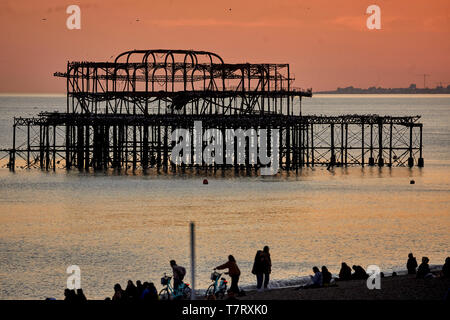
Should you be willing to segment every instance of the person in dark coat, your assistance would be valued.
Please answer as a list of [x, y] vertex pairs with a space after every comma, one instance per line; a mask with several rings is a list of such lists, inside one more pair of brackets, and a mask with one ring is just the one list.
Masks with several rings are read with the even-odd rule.
[[80, 287], [78, 290], [77, 288], [77, 298], [79, 302], [86, 302], [87, 300], [86, 296], [85, 296], [83, 291]]
[[264, 285], [264, 289], [267, 289], [270, 278], [271, 268], [272, 266], [271, 259], [268, 246], [266, 246], [263, 248], [262, 257], [262, 266], [264, 278], [263, 285]]
[[352, 279], [359, 280], [365, 280], [369, 277], [368, 276], [366, 272], [361, 266], [357, 265], [353, 265], [353, 268], [354, 272], [352, 275]]
[[263, 256], [263, 251], [259, 250], [258, 250], [255, 257], [253, 266], [252, 270], [252, 274], [256, 275], [257, 281], [257, 286], [258, 292], [262, 290], [264, 270], [263, 261], [264, 257]]
[[447, 257], [445, 261], [445, 264], [443, 265], [442, 272], [443, 277], [448, 278], [450, 278], [450, 257]]
[[145, 301], [158, 300], [158, 296], [156, 288], [152, 282], [144, 282], [143, 286], [144, 288], [144, 289], [139, 299]]
[[231, 278], [231, 283], [230, 290], [234, 292], [236, 294], [240, 293], [239, 292], [238, 284], [240, 275], [240, 271], [237, 265], [235, 258], [231, 255], [229, 255], [228, 258], [228, 262], [226, 262], [226, 263], [216, 267], [215, 269], [221, 270], [224, 269], [228, 268], [228, 273]]
[[158, 300], [158, 293], [156, 288], [153, 282], [150, 282], [148, 287], [149, 291], [149, 294], [146, 296], [147, 300]]
[[132, 280], [128, 280], [127, 286], [125, 290], [125, 293], [128, 299], [131, 300], [136, 300], [139, 298], [137, 292], [137, 288], [134, 284]]
[[124, 301], [126, 298], [125, 292], [118, 283], [114, 285], [114, 290], [115, 292], [112, 298], [112, 301]]
[[136, 283], [136, 293], [137, 297], [139, 297], [143, 294], [142, 293], [144, 290], [142, 283], [140, 280], [137, 280]]
[[350, 280], [352, 278], [351, 273], [351, 268], [344, 262], [342, 262], [341, 267], [341, 269], [339, 275], [339, 280]]
[[328, 270], [326, 266], [322, 266], [321, 271], [322, 275], [322, 279], [323, 285], [329, 285], [331, 281], [332, 277], [331, 273]]
[[414, 257], [412, 253], [409, 253], [408, 256], [407, 266], [408, 274], [416, 274], [416, 269], [418, 265], [417, 262], [416, 258]]
[[432, 276], [432, 274], [428, 264], [429, 260], [428, 257], [422, 257], [422, 262], [418, 268], [416, 276], [416, 278], [420, 278], [423, 279]]
[[64, 291], [64, 297], [65, 295], [64, 301], [71, 302], [73, 302], [73, 298], [71, 292], [71, 290], [67, 288]]

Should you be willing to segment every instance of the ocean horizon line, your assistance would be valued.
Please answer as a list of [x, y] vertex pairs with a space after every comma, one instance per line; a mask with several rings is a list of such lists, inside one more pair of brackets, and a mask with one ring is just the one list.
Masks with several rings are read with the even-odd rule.
[[[420, 98], [449, 98], [450, 94], [388, 94], [336, 94], [324, 93], [316, 92], [318, 93], [313, 92], [312, 98], [316, 97], [325, 98], [372, 98], [376, 97], [385, 98], [403, 98], [407, 97], [409, 98], [413, 97]], [[65, 97], [68, 95], [64, 92], [65, 93], [22, 93], [0, 92], [0, 97]]]

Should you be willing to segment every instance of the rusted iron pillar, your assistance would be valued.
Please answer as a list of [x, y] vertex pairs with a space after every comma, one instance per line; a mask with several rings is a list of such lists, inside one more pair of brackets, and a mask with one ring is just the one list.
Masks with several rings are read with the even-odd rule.
[[329, 166], [335, 166], [336, 162], [335, 151], [334, 134], [334, 123], [331, 123], [330, 126], [331, 135], [330, 140], [330, 150], [331, 154], [330, 159]]
[[414, 166], [413, 149], [413, 126], [411, 123], [409, 126], [409, 152], [408, 163], [408, 167], [412, 167]]
[[383, 167], [384, 166], [383, 151], [383, 123], [381, 118], [380, 117], [378, 124], [378, 138], [379, 144], [378, 161], [378, 165], [379, 167]]
[[419, 152], [418, 167], [423, 167], [424, 165], [424, 161], [422, 151], [423, 153], [423, 144], [422, 146], [423, 139], [422, 135], [423, 125], [421, 124], [419, 125], [420, 135], [420, 139], [419, 144], [420, 142], [419, 148]]

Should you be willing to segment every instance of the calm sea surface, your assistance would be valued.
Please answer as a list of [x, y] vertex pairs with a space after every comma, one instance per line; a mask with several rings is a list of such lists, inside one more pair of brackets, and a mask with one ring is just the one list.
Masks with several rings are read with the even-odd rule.
[[[211, 269], [224, 262], [229, 254], [234, 255], [242, 272], [241, 281], [242, 286], [254, 285], [255, 280], [250, 271], [256, 250], [268, 244], [271, 249], [273, 265], [273, 286], [289, 285], [311, 272], [310, 267], [326, 265], [332, 273], [338, 273], [341, 261], [361, 265], [378, 264], [384, 271], [404, 269], [409, 251], [420, 257], [427, 254], [433, 264], [443, 264], [450, 251], [450, 96], [316, 96], [303, 102], [304, 114], [342, 114], [423, 115], [425, 168], [337, 168], [330, 172], [323, 168], [305, 169], [298, 175], [275, 177], [209, 177], [209, 186], [202, 185], [202, 176], [183, 175], [148, 176], [87, 174], [58, 172], [44, 173], [37, 170], [21, 170], [11, 173], [5, 168], [0, 168], [0, 299], [43, 299], [48, 296], [62, 299], [67, 277], [66, 267], [77, 264], [81, 269], [81, 284], [88, 298], [104, 298], [113, 294], [113, 285], [118, 282], [125, 286], [128, 279], [154, 282], [160, 288], [159, 280], [164, 272], [170, 272], [169, 260], [174, 259], [189, 270], [189, 242], [188, 225], [191, 220], [197, 224], [197, 288], [207, 288]], [[64, 110], [65, 97], [0, 96], [0, 147], [11, 146], [13, 117], [34, 115], [43, 110]], [[416, 181], [415, 185], [408, 184], [411, 179]]]

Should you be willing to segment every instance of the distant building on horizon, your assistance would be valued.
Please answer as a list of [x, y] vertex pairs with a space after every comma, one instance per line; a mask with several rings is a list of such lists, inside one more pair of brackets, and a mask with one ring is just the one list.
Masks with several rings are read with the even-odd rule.
[[366, 89], [350, 86], [342, 88], [340, 87], [333, 91], [323, 91], [313, 92], [316, 94], [450, 94], [450, 85], [444, 87], [441, 85], [437, 86], [434, 88], [417, 88], [416, 84], [412, 83], [408, 88], [387, 88], [377, 87], [373, 86]]

